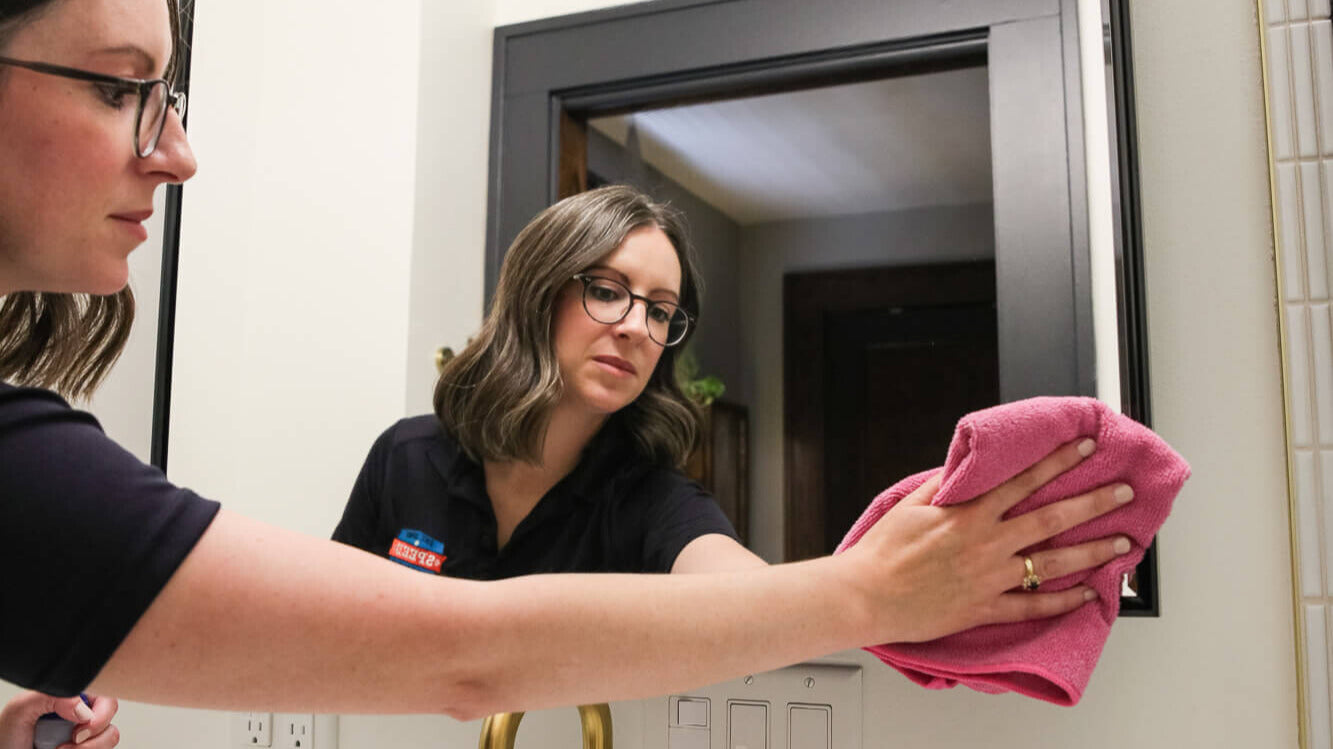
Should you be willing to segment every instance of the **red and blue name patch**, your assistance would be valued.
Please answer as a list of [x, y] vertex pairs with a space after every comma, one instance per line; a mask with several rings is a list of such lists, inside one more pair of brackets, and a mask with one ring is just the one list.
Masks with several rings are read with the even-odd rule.
[[388, 553], [389, 558], [405, 566], [435, 574], [439, 573], [446, 558], [443, 543], [417, 530], [403, 529], [393, 541]]

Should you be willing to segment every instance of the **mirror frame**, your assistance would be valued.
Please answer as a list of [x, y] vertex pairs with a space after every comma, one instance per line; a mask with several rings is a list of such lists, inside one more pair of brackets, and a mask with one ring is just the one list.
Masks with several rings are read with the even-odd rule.
[[[1108, 89], [1108, 97], [1113, 99], [1113, 163], [1119, 188], [1115, 219], [1117, 225], [1116, 252], [1120, 366], [1121, 412], [1148, 427], [1152, 427], [1147, 326], [1147, 295], [1144, 266], [1144, 252], [1137, 129], [1129, 0], [1110, 0], [1105, 5], [1109, 30], [1109, 56], [1112, 68], [1112, 84]], [[1137, 569], [1138, 596], [1121, 596], [1122, 615], [1160, 617], [1157, 563], [1157, 544], [1154, 540]]]
[[[150, 456], [150, 463], [165, 473], [167, 469], [177, 293], [182, 208], [184, 185], [171, 184], [166, 187], [160, 283], [160, 289]], [[179, 5], [180, 21], [180, 37], [178, 51], [177, 90], [189, 96], [194, 20], [194, 0], [181, 0]], [[181, 124], [183, 129], [188, 131], [189, 108]]]

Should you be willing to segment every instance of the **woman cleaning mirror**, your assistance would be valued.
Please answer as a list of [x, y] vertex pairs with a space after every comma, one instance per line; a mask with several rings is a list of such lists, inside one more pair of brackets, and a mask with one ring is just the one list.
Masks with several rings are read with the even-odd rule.
[[[1090, 591], [1015, 593], [1025, 571], [1016, 551], [1115, 507], [1111, 486], [1002, 523], [1002, 511], [1086, 456], [1087, 441], [1072, 442], [967, 508], [928, 508], [932, 485], [886, 517], [856, 548], [838, 557], [739, 573], [659, 577], [614, 575], [529, 577], [484, 584], [416, 575], [357, 551], [243, 518], [171, 482], [106, 439], [92, 417], [70, 408], [65, 399], [89, 393], [113, 360], [130, 311], [108, 300], [126, 285], [125, 257], [144, 240], [143, 216], [157, 186], [189, 180], [197, 167], [180, 122], [186, 101], [171, 88], [177, 8], [160, 0], [50, 0], [6, 5], [0, 24], [0, 291], [5, 294], [0, 403], [0, 534], [6, 557], [5, 610], [26, 613], [3, 618], [0, 678], [66, 697], [85, 689], [139, 701], [230, 709], [259, 706], [319, 711], [440, 712], [466, 717], [503, 709], [653, 694], [866, 643], [928, 639], [981, 624], [1054, 615], [1086, 603]], [[1069, 570], [1090, 566], [1086, 548], [1054, 551], [1046, 563]], [[640, 278], [627, 278], [634, 293], [656, 300]], [[35, 601], [67, 602], [67, 606], [25, 607]]]

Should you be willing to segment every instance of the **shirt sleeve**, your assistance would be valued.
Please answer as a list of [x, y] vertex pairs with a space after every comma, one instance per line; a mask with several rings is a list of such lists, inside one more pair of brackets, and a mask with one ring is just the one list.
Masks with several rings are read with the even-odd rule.
[[0, 565], [0, 679], [59, 696], [75, 695], [91, 682], [197, 542], [218, 511], [219, 505], [171, 484], [158, 469], [145, 464], [107, 438], [92, 415], [71, 409], [60, 397], [43, 390], [0, 386]]
[[376, 553], [382, 553], [376, 548], [377, 532], [379, 526], [381, 499], [388, 458], [391, 451], [393, 427], [380, 435], [372, 446], [353, 486], [342, 516], [332, 535], [333, 540], [358, 548]]
[[720, 534], [739, 540], [735, 530], [713, 497], [698, 484], [673, 471], [660, 479], [667, 489], [661, 497], [648, 505], [644, 515], [643, 570], [649, 572], [669, 572], [681, 550], [696, 538], [711, 534]]

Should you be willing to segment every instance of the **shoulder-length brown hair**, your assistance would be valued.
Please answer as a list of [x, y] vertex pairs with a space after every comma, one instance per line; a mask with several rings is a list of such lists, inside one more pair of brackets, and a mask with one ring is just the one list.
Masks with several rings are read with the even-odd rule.
[[[506, 254], [491, 309], [479, 333], [460, 354], [445, 364], [435, 389], [435, 411], [444, 426], [473, 460], [538, 462], [551, 411], [564, 391], [552, 337], [552, 317], [559, 292], [575, 276], [618, 248], [632, 230], [654, 225], [664, 232], [676, 250], [682, 270], [681, 306], [696, 320], [700, 309], [701, 281], [682, 217], [677, 211], [628, 186], [613, 185], [570, 196], [540, 213], [520, 232]], [[633, 436], [639, 453], [654, 462], [672, 466], [682, 465], [696, 441], [698, 409], [681, 391], [675, 377], [675, 360], [685, 341], [665, 348], [641, 395], [614, 415]]]
[[[129, 336], [135, 312], [135, 300], [129, 286], [114, 294], [107, 296], [34, 292], [17, 292], [6, 295], [0, 305], [0, 380], [15, 384], [50, 388], [69, 398], [87, 398], [96, 389], [119, 357]], [[53, 5], [55, 0], [19, 0], [0, 6], [0, 51], [5, 48], [15, 32], [35, 20]], [[179, 55], [180, 19], [177, 0], [165, 0], [168, 8], [173, 42], [172, 56], [166, 71], [166, 80], [174, 80]]]

